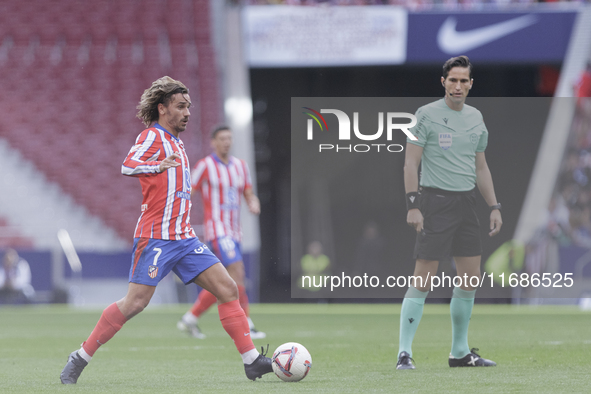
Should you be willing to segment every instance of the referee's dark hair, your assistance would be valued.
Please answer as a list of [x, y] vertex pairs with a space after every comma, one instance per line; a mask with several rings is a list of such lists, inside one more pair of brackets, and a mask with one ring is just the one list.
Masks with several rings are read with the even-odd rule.
[[455, 67], [469, 68], [469, 75], [472, 79], [472, 69], [473, 67], [468, 57], [464, 55], [456, 57], [453, 57], [446, 61], [443, 66], [443, 78], [446, 79], [450, 70]]
[[231, 129], [228, 125], [223, 124], [215, 126], [211, 134], [211, 139], [215, 139], [217, 134], [221, 131], [222, 131], [226, 130], [231, 131]]

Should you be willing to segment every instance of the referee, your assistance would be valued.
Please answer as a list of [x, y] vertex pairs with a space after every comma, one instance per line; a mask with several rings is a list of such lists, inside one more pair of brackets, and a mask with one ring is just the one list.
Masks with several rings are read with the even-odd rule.
[[[404, 175], [407, 209], [407, 223], [415, 229], [417, 233], [414, 255], [416, 261], [414, 276], [423, 280], [415, 280], [406, 293], [401, 307], [399, 349], [397, 369], [415, 369], [412, 358], [412, 342], [423, 312], [424, 303], [430, 287], [430, 278], [437, 273], [439, 261], [454, 258], [458, 276], [480, 277], [481, 247], [478, 218], [475, 211], [476, 185], [490, 208], [490, 236], [496, 235], [502, 226], [501, 207], [496, 200], [491, 174], [486, 161], [484, 152], [488, 142], [488, 133], [480, 111], [464, 103], [473, 84], [471, 64], [467, 56], [458, 56], [445, 61], [441, 82], [445, 90], [445, 97], [420, 108], [416, 111], [417, 125], [410, 130], [419, 139], [415, 141], [407, 139]], [[468, 282], [454, 288], [450, 308], [452, 324], [452, 342], [449, 367], [478, 366], [496, 366], [495, 362], [482, 358], [468, 346], [468, 329], [476, 291]], [[419, 193], [418, 167], [421, 162], [422, 168]]]

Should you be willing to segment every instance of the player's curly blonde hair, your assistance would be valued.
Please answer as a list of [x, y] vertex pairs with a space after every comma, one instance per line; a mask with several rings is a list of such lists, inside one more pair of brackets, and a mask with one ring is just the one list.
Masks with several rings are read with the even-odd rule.
[[162, 103], [165, 107], [169, 105], [172, 96], [178, 93], [184, 94], [188, 94], [189, 90], [182, 82], [175, 80], [168, 76], [165, 76], [153, 82], [150, 88], [146, 89], [142, 95], [139, 103], [137, 107], [138, 111], [136, 116], [148, 127], [159, 118], [158, 104]]

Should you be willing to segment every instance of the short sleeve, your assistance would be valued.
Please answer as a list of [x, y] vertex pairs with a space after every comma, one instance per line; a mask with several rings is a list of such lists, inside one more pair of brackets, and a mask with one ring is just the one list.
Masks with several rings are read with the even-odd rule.
[[483, 121], [482, 124], [482, 133], [479, 140], [476, 150], [476, 152], [484, 152], [486, 149], [488, 142], [488, 131]]
[[417, 119], [417, 124], [413, 127], [408, 129], [418, 140], [412, 140], [407, 137], [407, 143], [411, 143], [422, 147], [426, 144], [427, 138], [427, 129], [426, 124], [428, 120], [423, 108], [420, 108], [416, 111], [415, 116]]
[[241, 160], [241, 163], [243, 166], [245, 177], [245, 190], [251, 188], [252, 188], [252, 181], [250, 173], [250, 170], [246, 162], [247, 161]]

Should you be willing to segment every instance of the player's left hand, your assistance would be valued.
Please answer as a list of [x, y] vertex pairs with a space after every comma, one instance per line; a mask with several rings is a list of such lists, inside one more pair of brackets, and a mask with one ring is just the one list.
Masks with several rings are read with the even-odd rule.
[[501, 212], [497, 209], [491, 211], [490, 218], [490, 229], [489, 236], [494, 236], [499, 233], [502, 225], [502, 221]]
[[161, 173], [173, 167], [177, 167], [181, 165], [181, 163], [175, 161], [176, 159], [180, 159], [180, 155], [178, 153], [174, 152], [169, 156], [162, 160], [160, 166], [159, 164], [159, 169], [160, 173]]
[[247, 205], [250, 212], [256, 215], [260, 215], [260, 202], [258, 198], [254, 195], [252, 195], [247, 202]]

